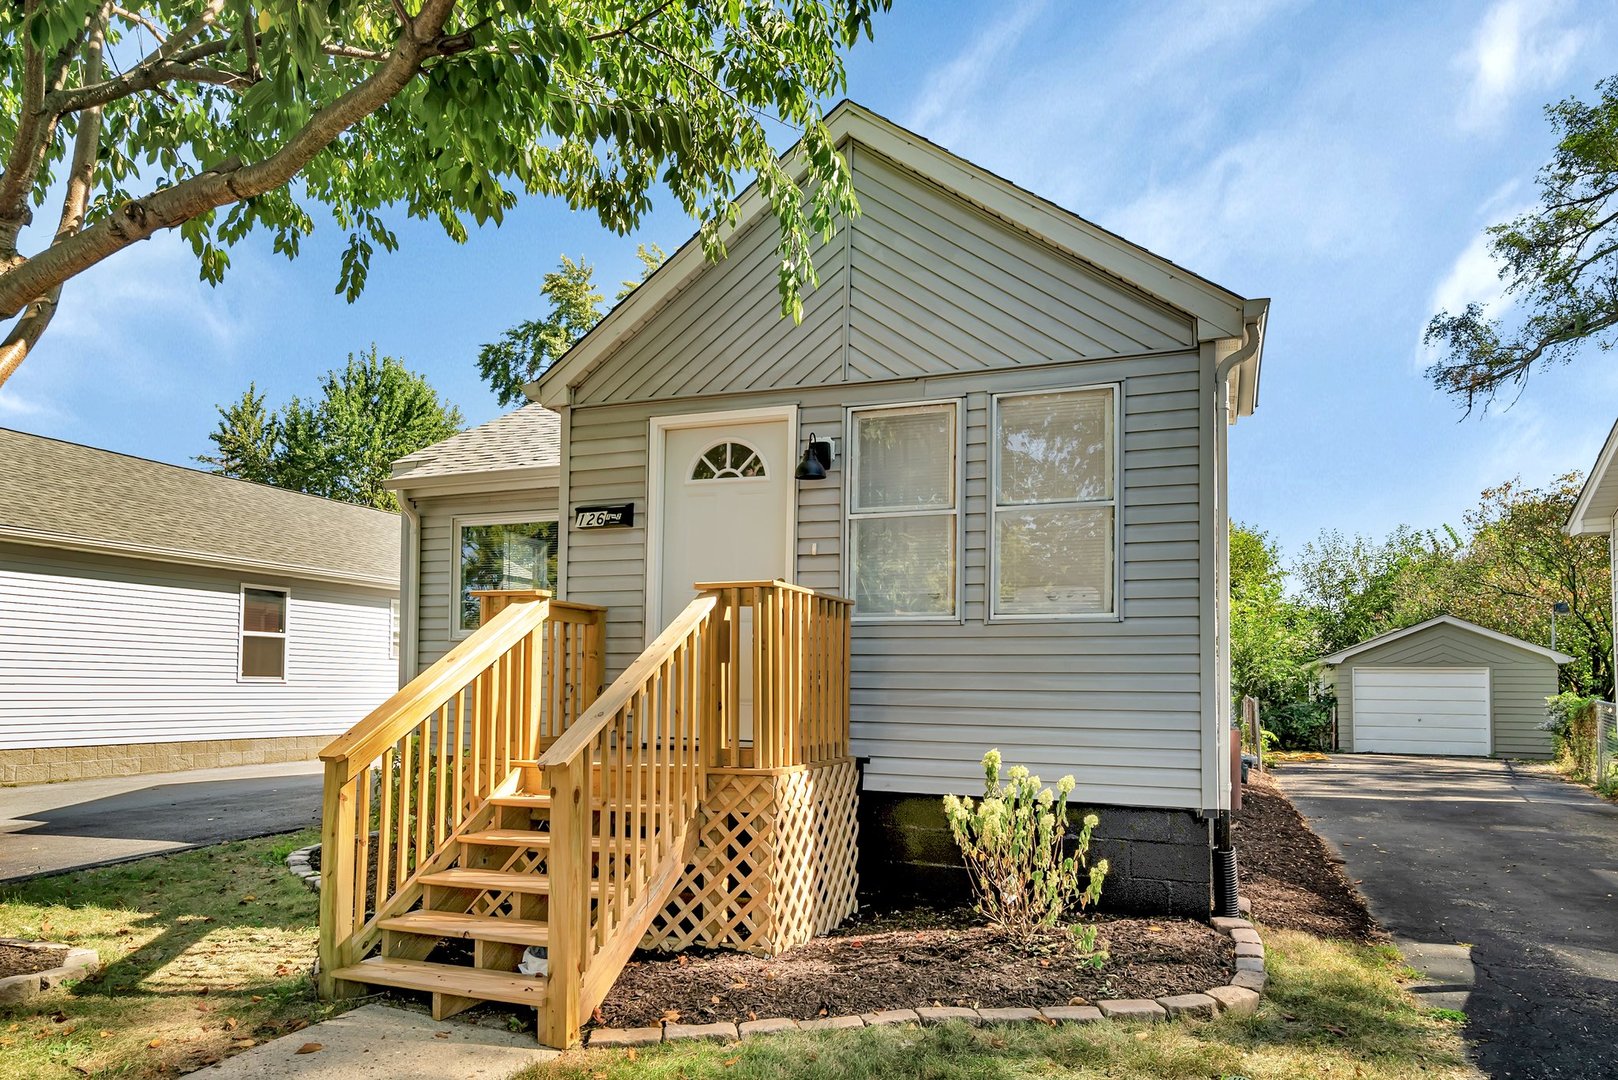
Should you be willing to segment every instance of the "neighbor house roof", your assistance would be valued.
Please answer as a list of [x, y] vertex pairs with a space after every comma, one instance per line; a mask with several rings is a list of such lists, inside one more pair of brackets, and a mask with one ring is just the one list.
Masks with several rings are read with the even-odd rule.
[[1409, 627], [1382, 634], [1321, 658], [1320, 662], [1327, 665], [1338, 665], [1348, 658], [1403, 638], [1417, 634], [1441, 624], [1452, 626], [1550, 659], [1559, 665], [1572, 662], [1572, 656], [1448, 615], [1443, 615]]
[[[827, 114], [825, 121], [833, 144], [859, 143], [1021, 231], [1193, 317], [1198, 341], [1234, 339], [1244, 342], [1229, 373], [1233, 414], [1249, 415], [1256, 405], [1267, 299], [1246, 299], [966, 160], [846, 99]], [[531, 400], [558, 407], [569, 403], [571, 394], [611, 352], [710, 265], [696, 236], [669, 257], [647, 281], [629, 294], [537, 380], [524, 388]], [[738, 232], [770, 209], [756, 182], [737, 201], [738, 215], [732, 230]], [[786, 169], [796, 176], [804, 171], [800, 142], [783, 156]]]
[[1618, 511], [1618, 423], [1615, 423], [1590, 471], [1564, 529], [1571, 535], [1607, 534], [1612, 532], [1614, 516]]
[[398, 589], [400, 549], [399, 515], [0, 427], [0, 540], [194, 565], [203, 565], [391, 589]]
[[394, 462], [388, 488], [414, 491], [441, 487], [458, 478], [475, 475], [484, 486], [497, 486], [503, 480], [543, 483], [548, 479], [553, 482], [560, 463], [560, 415], [538, 404], [529, 404], [501, 417], [459, 433]]

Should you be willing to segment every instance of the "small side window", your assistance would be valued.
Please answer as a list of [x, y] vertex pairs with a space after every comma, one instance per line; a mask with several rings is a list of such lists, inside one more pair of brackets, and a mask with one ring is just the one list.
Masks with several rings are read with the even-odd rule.
[[389, 606], [389, 639], [390, 657], [397, 659], [400, 651], [400, 603], [399, 599], [392, 599]]
[[288, 591], [284, 589], [255, 586], [243, 586], [241, 592], [241, 609], [239, 661], [239, 674], [242, 679], [282, 681], [286, 678], [287, 626]]

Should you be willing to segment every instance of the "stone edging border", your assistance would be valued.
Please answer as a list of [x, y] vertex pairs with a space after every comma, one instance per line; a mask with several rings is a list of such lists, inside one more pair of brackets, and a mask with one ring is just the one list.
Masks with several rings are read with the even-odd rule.
[[319, 849], [321, 845], [317, 843], [291, 852], [286, 859], [286, 864], [290, 872], [302, 880], [311, 891], [319, 894], [321, 877], [320, 871], [313, 869], [310, 860], [311, 853]]
[[66, 980], [83, 978], [94, 972], [100, 965], [98, 954], [93, 950], [48, 942], [38, 942], [13, 939], [0, 939], [0, 943], [16, 948], [45, 950], [67, 948], [67, 954], [60, 966], [43, 971], [0, 978], [0, 1003], [13, 1004], [27, 1001], [47, 990], [54, 988]]
[[[1235, 973], [1228, 984], [1213, 987], [1202, 993], [1172, 995], [1151, 999], [1104, 1000], [1084, 1005], [991, 1008], [939, 1007], [889, 1010], [857, 1015], [831, 1016], [809, 1021], [780, 1018], [757, 1019], [740, 1023], [678, 1024], [623, 1029], [597, 1028], [588, 1033], [589, 1048], [637, 1047], [678, 1040], [704, 1040], [728, 1043], [756, 1035], [904, 1024], [938, 1025], [957, 1019], [972, 1025], [1027, 1022], [1048, 1024], [1097, 1022], [1105, 1019], [1159, 1021], [1184, 1017], [1208, 1019], [1224, 1013], [1242, 1016], [1254, 1014], [1267, 981], [1262, 941], [1249, 918], [1213, 918], [1212, 927], [1232, 938], [1236, 946]], [[1240, 908], [1250, 914], [1250, 903], [1243, 897]]]

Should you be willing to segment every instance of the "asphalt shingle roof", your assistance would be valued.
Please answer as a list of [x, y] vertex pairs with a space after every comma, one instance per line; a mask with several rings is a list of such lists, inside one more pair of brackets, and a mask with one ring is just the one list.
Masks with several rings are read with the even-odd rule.
[[0, 428], [0, 537], [99, 549], [119, 554], [260, 568], [292, 576], [303, 574], [367, 584], [398, 585], [400, 549], [399, 515], [95, 448]]
[[401, 481], [482, 473], [508, 469], [558, 467], [560, 460], [560, 416], [539, 404], [529, 404], [503, 416], [455, 435], [400, 459], [393, 464], [391, 487], [408, 486]]

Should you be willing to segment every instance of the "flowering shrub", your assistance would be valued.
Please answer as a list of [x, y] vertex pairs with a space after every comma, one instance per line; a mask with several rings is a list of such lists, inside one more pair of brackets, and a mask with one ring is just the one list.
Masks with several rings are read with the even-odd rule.
[[[1072, 775], [1061, 778], [1054, 793], [1023, 766], [1012, 766], [1005, 783], [1001, 781], [1002, 758], [998, 750], [990, 750], [982, 760], [986, 782], [982, 800], [945, 796], [944, 809], [953, 835], [961, 850], [979, 900], [978, 910], [1012, 938], [1025, 942], [1098, 901], [1108, 866], [1105, 858], [1089, 866], [1087, 856], [1093, 830], [1100, 822], [1095, 814], [1086, 814], [1077, 833], [1069, 831], [1068, 799], [1076, 783]], [[1071, 840], [1072, 855], [1064, 851]]]

